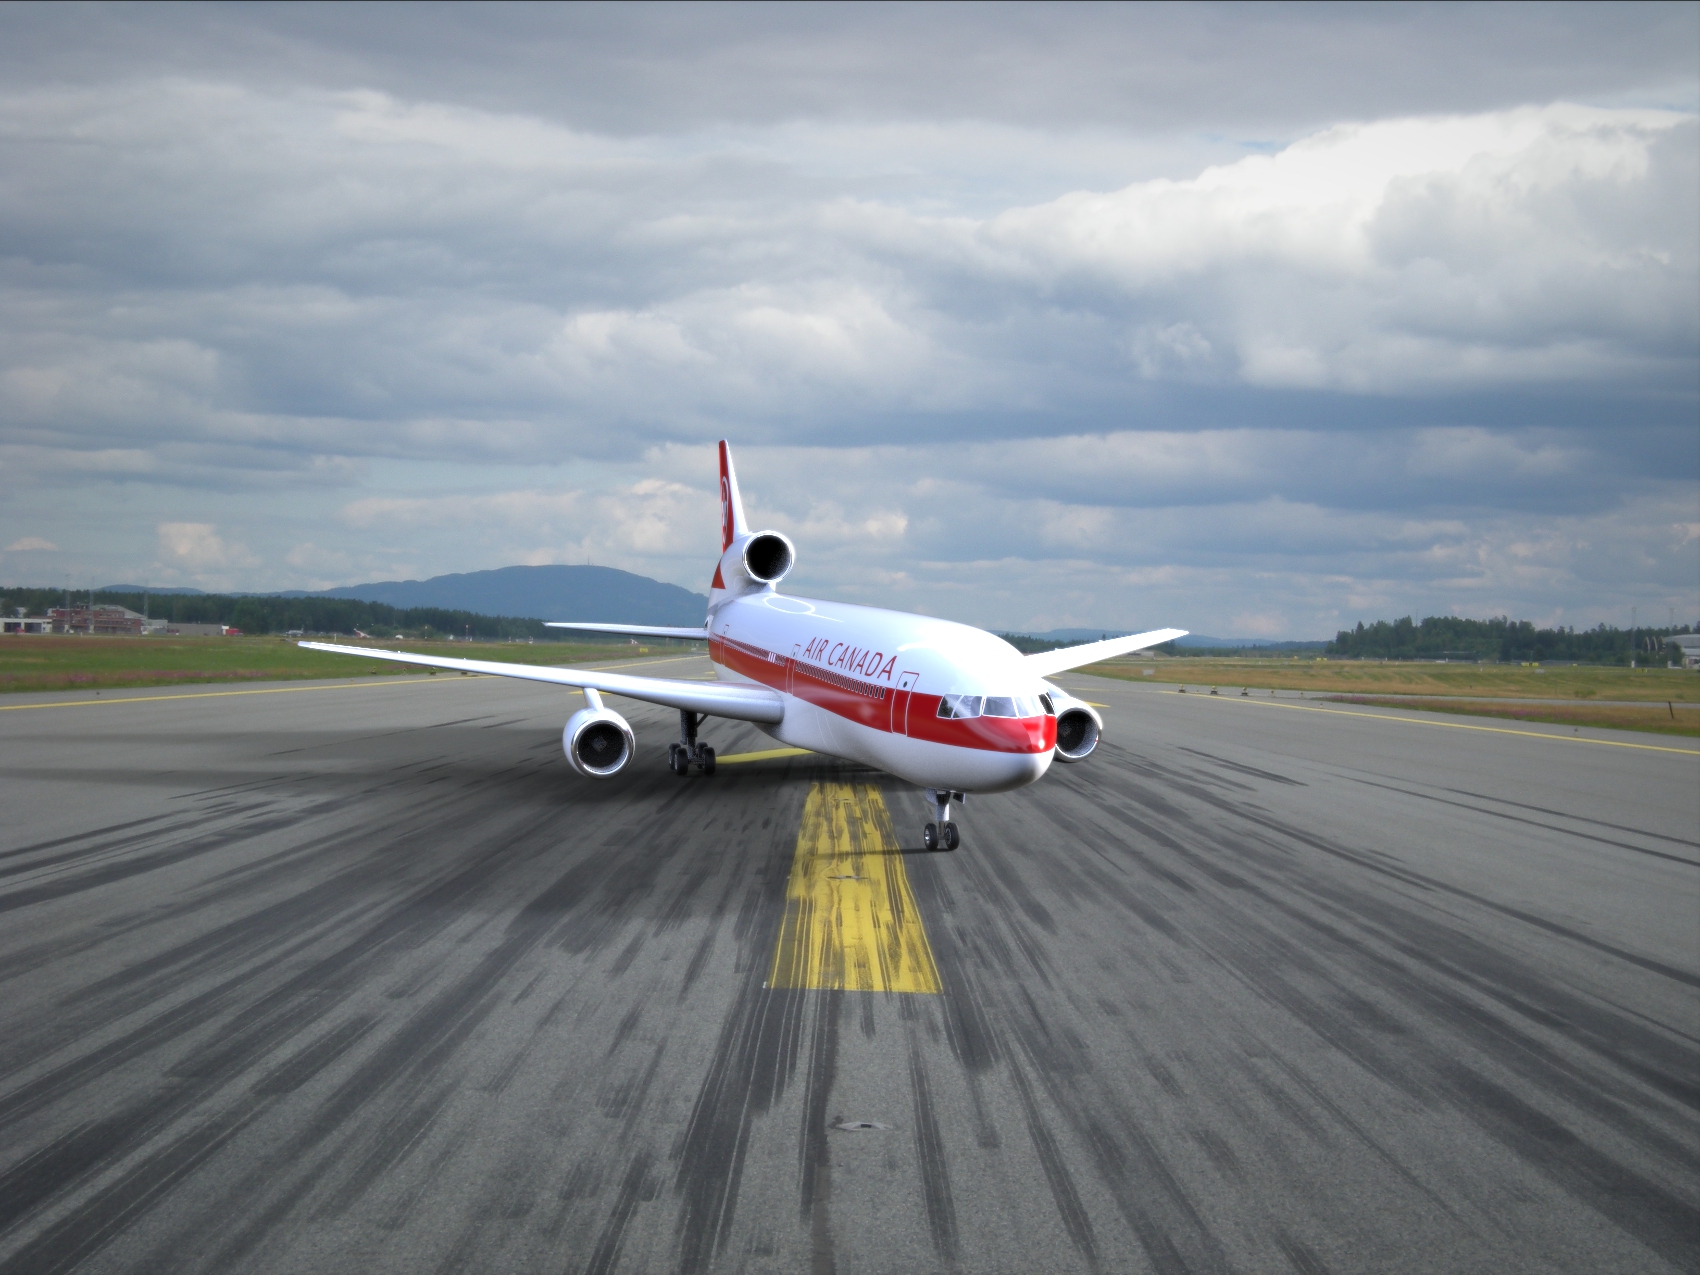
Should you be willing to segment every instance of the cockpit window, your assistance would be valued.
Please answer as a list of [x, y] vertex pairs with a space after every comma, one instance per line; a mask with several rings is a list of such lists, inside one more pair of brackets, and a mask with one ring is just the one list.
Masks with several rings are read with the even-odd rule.
[[1040, 705], [1047, 716], [1056, 716], [1056, 711], [1050, 695], [1041, 693], [1038, 698]]
[[1010, 718], [1027, 718], [1039, 716], [1042, 712], [1040, 699], [1032, 696], [988, 696], [948, 694], [941, 697], [938, 714], [942, 718], [969, 718], [983, 716]]

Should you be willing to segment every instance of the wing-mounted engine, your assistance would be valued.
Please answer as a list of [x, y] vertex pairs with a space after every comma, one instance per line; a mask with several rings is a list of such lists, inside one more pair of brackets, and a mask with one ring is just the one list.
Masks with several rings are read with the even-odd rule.
[[627, 720], [598, 702], [577, 712], [567, 721], [563, 733], [563, 747], [568, 761], [578, 773], [593, 778], [612, 777], [629, 762], [635, 751], [635, 738]]
[[1103, 726], [1102, 718], [1091, 706], [1055, 688], [1047, 692], [1056, 711], [1057, 725], [1056, 759], [1068, 763], [1082, 761], [1094, 751], [1101, 738]]

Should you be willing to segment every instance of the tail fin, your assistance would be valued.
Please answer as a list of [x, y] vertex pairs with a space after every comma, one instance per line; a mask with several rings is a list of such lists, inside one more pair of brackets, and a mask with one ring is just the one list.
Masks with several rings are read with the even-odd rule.
[[720, 490], [722, 507], [723, 541], [722, 548], [723, 552], [731, 546], [736, 536], [747, 533], [747, 528], [729, 446], [727, 440], [719, 440]]

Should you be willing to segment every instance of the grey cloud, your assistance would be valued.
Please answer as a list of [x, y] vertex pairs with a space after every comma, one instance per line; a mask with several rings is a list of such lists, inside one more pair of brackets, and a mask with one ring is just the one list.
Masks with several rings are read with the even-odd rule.
[[[1244, 612], [1316, 626], [1344, 599], [1506, 599], [1535, 613], [1685, 588], [1700, 550], [1695, 509], [1700, 188], [1691, 7], [890, 8], [428, 8], [134, 8], [0, 12], [0, 477], [13, 511], [0, 539], [50, 532], [65, 565], [101, 552], [43, 512], [96, 508], [115, 544], [163, 522], [209, 527], [287, 585], [590, 555], [700, 587], [700, 555], [679, 519], [709, 498], [702, 443], [725, 433], [739, 440], [753, 502], [809, 537], [800, 574], [826, 592], [966, 608], [982, 623], [1120, 623], [1149, 602], [1233, 618], [1238, 597], [1274, 593], [1301, 600]], [[606, 499], [649, 478], [680, 487], [632, 498], [633, 519], [610, 518]]]
[[1563, 96], [1692, 95], [1692, 55], [1700, 30], [1692, 5], [1425, 5], [807, 5], [358, 6], [305, 4], [102, 7], [11, 6], [0, 63], [8, 81], [97, 83], [130, 76], [226, 77], [267, 86], [374, 87], [409, 97], [539, 114], [614, 135], [686, 131], [721, 122], [761, 126], [802, 117], [996, 119], [1047, 129], [1093, 126], [1122, 130], [1268, 129], [1282, 136], [1342, 117], [1481, 110]]

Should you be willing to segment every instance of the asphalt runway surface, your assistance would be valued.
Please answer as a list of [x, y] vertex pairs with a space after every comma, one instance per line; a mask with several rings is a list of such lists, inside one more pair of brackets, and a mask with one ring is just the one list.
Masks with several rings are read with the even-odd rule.
[[[0, 1272], [448, 1272], [1695, 1271], [1700, 1261], [1700, 759], [1684, 739], [1499, 723], [1064, 677], [1107, 716], [1098, 754], [1021, 792], [966, 802], [960, 851], [920, 852], [924, 800], [905, 783], [809, 754], [724, 764], [713, 778], [675, 778], [664, 762], [677, 715], [625, 702], [641, 751], [622, 776], [593, 783], [567, 769], [558, 734], [577, 696], [531, 684], [444, 676], [153, 692], [0, 700]], [[895, 846], [878, 862], [916, 946], [915, 992], [779, 986], [776, 944], [796, 913], [800, 834], [834, 793], [854, 795], [874, 855], [884, 810]], [[702, 732], [723, 758], [777, 747], [752, 727], [712, 720]], [[702, 660], [652, 664], [657, 674], [702, 675]], [[851, 891], [867, 874], [824, 874]]]

